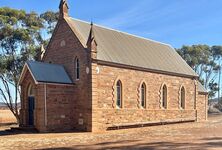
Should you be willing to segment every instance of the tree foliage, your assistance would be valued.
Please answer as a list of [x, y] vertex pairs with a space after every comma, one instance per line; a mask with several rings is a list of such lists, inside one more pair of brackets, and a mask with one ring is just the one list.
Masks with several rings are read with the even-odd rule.
[[198, 45], [193, 45], [191, 46], [182, 46], [182, 48], [178, 49], [177, 50], [177, 51], [188, 64], [189, 66], [193, 68], [196, 73], [200, 76], [199, 80], [204, 84], [205, 88], [209, 90], [209, 97], [213, 97], [215, 94], [219, 89], [219, 85], [216, 79], [218, 78], [220, 69], [222, 64], [221, 65], [222, 53], [222, 46], [218, 46]]
[[47, 12], [40, 15], [35, 12], [26, 13], [26, 11], [13, 9], [6, 7], [2, 7], [4, 8], [0, 8], [0, 100], [5, 102], [14, 115], [19, 120], [18, 106], [17, 106], [20, 96], [20, 91], [18, 83], [21, 72], [24, 65], [26, 61], [32, 59], [36, 59], [41, 45], [42, 44], [46, 45], [48, 40], [47, 38], [43, 38], [43, 34], [47, 31], [49, 38], [54, 26], [57, 21], [56, 17], [58, 13], [51, 12]]
[[44, 21], [45, 26], [48, 31], [48, 34], [52, 34], [53, 31], [55, 27], [56, 23], [59, 18], [59, 14], [57, 11], [56, 13], [52, 11], [48, 11], [44, 13], [39, 16], [44, 19], [45, 23]]

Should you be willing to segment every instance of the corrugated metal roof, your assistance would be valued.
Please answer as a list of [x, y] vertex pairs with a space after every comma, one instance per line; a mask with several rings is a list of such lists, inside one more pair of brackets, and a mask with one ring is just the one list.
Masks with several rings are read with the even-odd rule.
[[70, 84], [72, 84], [72, 81], [70, 79], [63, 66], [59, 65], [45, 63], [33, 61], [28, 61], [27, 64], [30, 70], [36, 81], [40, 82], [53, 83]]
[[207, 93], [208, 93], [204, 86], [198, 81], [198, 90], [197, 88], [198, 92]]
[[[127, 65], [155, 70], [173, 73], [192, 76], [198, 76], [189, 66], [170, 45], [139, 37], [122, 32], [107, 28], [96, 25], [94, 25], [94, 33], [97, 44], [98, 44], [97, 49], [97, 59], [99, 60], [117, 63]], [[68, 24], [69, 24], [71, 28], [77, 35], [77, 36], [85, 48], [87, 42], [90, 30], [90, 23], [68, 17], [67, 16], [66, 20]]]

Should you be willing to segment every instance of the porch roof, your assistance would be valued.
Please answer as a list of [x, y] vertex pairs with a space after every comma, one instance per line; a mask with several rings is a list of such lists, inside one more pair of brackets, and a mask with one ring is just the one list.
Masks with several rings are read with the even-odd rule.
[[66, 84], [73, 84], [72, 80], [70, 78], [62, 65], [52, 64], [40, 62], [34, 61], [28, 61], [25, 66], [22, 72], [20, 79], [20, 85], [24, 77], [23, 76], [25, 75], [25, 71], [23, 71], [28, 69], [33, 77], [36, 83], [42, 82], [45, 83], [49, 83]]
[[198, 92], [208, 94], [208, 92], [202, 84], [198, 81], [198, 90], [197, 88]]

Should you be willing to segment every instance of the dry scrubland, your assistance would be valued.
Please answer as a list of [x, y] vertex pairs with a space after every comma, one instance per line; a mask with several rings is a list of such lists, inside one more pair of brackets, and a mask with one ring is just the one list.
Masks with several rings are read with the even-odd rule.
[[6, 109], [0, 109], [0, 126], [4, 124], [15, 123], [16, 121], [15, 117], [13, 115], [10, 110]]
[[168, 149], [172, 150], [176, 149], [195, 150], [222, 150], [222, 115], [218, 115], [209, 118], [209, 121], [200, 123], [188, 123], [169, 125], [147, 127], [141, 128], [129, 129], [121, 130], [109, 131], [102, 133], [60, 133], [34, 134], [22, 133], [10, 132], [2, 131], [7, 128], [0, 128], [0, 149], [3, 150], [26, 150], [35, 149], [58, 150], [62, 150], [85, 149], [89, 150], [98, 149], [118, 149], [135, 150], [142, 149], [159, 150]]

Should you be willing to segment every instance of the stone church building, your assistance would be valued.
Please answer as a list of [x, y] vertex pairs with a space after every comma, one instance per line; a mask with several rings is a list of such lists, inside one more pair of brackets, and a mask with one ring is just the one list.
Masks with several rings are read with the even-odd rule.
[[21, 86], [21, 108], [20, 112], [21, 118], [20, 126], [27, 127], [34, 127], [40, 132], [86, 131], [91, 131], [91, 132], [128, 127], [139, 127], [154, 124], [177, 123], [191, 121], [203, 121], [207, 120], [207, 109], [208, 95], [206, 91], [198, 81], [198, 76], [177, 53], [170, 45], [104, 27], [72, 18], [68, 13], [68, 6], [66, 0], [61, 0], [60, 5], [60, 13], [59, 20], [46, 50], [43, 51], [41, 61], [38, 62], [32, 61], [27, 62], [24, 67], [19, 82]]

